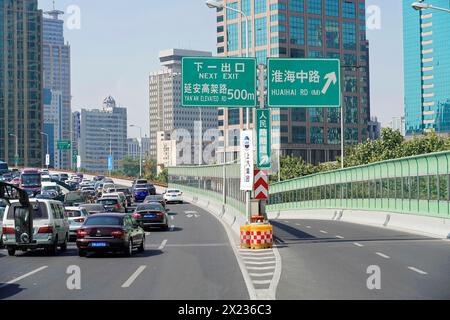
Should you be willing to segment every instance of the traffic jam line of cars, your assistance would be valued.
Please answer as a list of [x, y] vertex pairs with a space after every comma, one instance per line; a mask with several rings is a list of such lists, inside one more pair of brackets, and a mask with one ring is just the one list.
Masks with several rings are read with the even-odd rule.
[[[130, 189], [117, 187], [111, 179], [100, 176], [95, 177], [91, 180], [86, 179], [79, 175], [51, 175], [47, 172], [42, 172], [40, 192], [30, 197], [29, 202], [31, 206], [32, 222], [32, 242], [16, 238], [27, 234], [18, 235], [15, 217], [20, 210], [29, 210], [22, 208], [19, 200], [0, 200], [0, 218], [1, 223], [0, 246], [5, 248], [10, 256], [14, 256], [19, 251], [25, 252], [41, 249], [48, 255], [56, 255], [59, 248], [62, 252], [67, 251], [68, 243], [74, 240], [80, 257], [85, 257], [89, 252], [113, 253], [120, 252], [127, 256], [131, 256], [134, 251], [141, 252], [145, 251], [145, 240], [150, 228], [156, 227], [165, 230], [171, 230], [169, 211], [166, 207], [166, 203], [183, 203], [182, 192], [176, 189], [169, 189], [162, 195], [157, 195], [155, 187], [144, 180], [140, 179], [135, 181]], [[136, 208], [132, 207], [135, 202]]]

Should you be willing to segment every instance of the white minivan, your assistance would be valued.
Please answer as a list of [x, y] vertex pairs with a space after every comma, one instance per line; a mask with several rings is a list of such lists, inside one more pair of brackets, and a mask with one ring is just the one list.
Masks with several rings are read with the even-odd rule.
[[44, 249], [49, 255], [56, 255], [58, 246], [64, 252], [67, 248], [67, 244], [69, 237], [69, 224], [68, 219], [65, 215], [64, 205], [61, 202], [52, 200], [30, 199], [30, 203], [32, 207], [33, 225], [33, 235], [31, 241], [28, 239], [28, 235], [24, 234], [20, 235], [15, 231], [21, 229], [15, 225], [14, 214], [15, 210], [23, 210], [18, 200], [13, 200], [10, 205], [6, 206], [3, 218], [2, 235], [3, 244], [10, 256], [14, 256], [17, 250], [25, 252], [29, 250]]

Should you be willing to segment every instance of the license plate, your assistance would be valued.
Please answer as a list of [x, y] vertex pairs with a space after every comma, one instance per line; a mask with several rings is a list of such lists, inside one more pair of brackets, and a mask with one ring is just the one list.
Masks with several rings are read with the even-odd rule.
[[153, 218], [156, 216], [154, 215], [144, 215], [144, 218]]
[[103, 242], [93, 242], [95, 243], [90, 243], [90, 246], [93, 247], [106, 247], [107, 245], [107, 243]]

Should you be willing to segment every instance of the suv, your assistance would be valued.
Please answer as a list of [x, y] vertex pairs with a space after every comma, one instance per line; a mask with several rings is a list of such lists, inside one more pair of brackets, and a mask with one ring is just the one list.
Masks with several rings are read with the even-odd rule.
[[109, 197], [104, 198], [102, 197], [95, 202], [102, 205], [106, 208], [107, 213], [108, 212], [114, 212], [125, 213], [126, 211], [125, 206], [124, 208], [119, 199], [120, 198], [107, 198]]
[[122, 192], [114, 192], [110, 193], [107, 193], [103, 194], [102, 198], [104, 199], [106, 198], [110, 199], [109, 198], [119, 199], [120, 202], [122, 206], [126, 209], [127, 205], [127, 200], [125, 194]]
[[66, 194], [64, 200], [64, 205], [67, 206], [79, 206], [80, 204], [84, 204], [88, 202], [88, 196], [84, 193], [80, 191], [74, 191]]
[[14, 200], [6, 207], [3, 219], [3, 243], [10, 256], [14, 256], [17, 250], [25, 251], [29, 250], [44, 249], [49, 255], [56, 255], [58, 246], [64, 252], [67, 248], [67, 244], [69, 237], [69, 223], [64, 214], [64, 208], [61, 202], [52, 200], [42, 200], [30, 199], [30, 202], [33, 220], [33, 232], [31, 241], [26, 241], [29, 235], [25, 233], [19, 234], [15, 232], [20, 229], [21, 225], [16, 225], [14, 214], [27, 209], [21, 206], [18, 200]]

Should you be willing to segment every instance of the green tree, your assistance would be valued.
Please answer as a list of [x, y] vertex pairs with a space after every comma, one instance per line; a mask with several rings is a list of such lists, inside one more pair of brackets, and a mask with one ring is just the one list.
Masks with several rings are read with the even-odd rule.
[[136, 160], [131, 157], [127, 156], [122, 160], [123, 164], [123, 166], [122, 170], [124, 175], [131, 177], [137, 177], [139, 174], [140, 169], [139, 164], [139, 160]]

